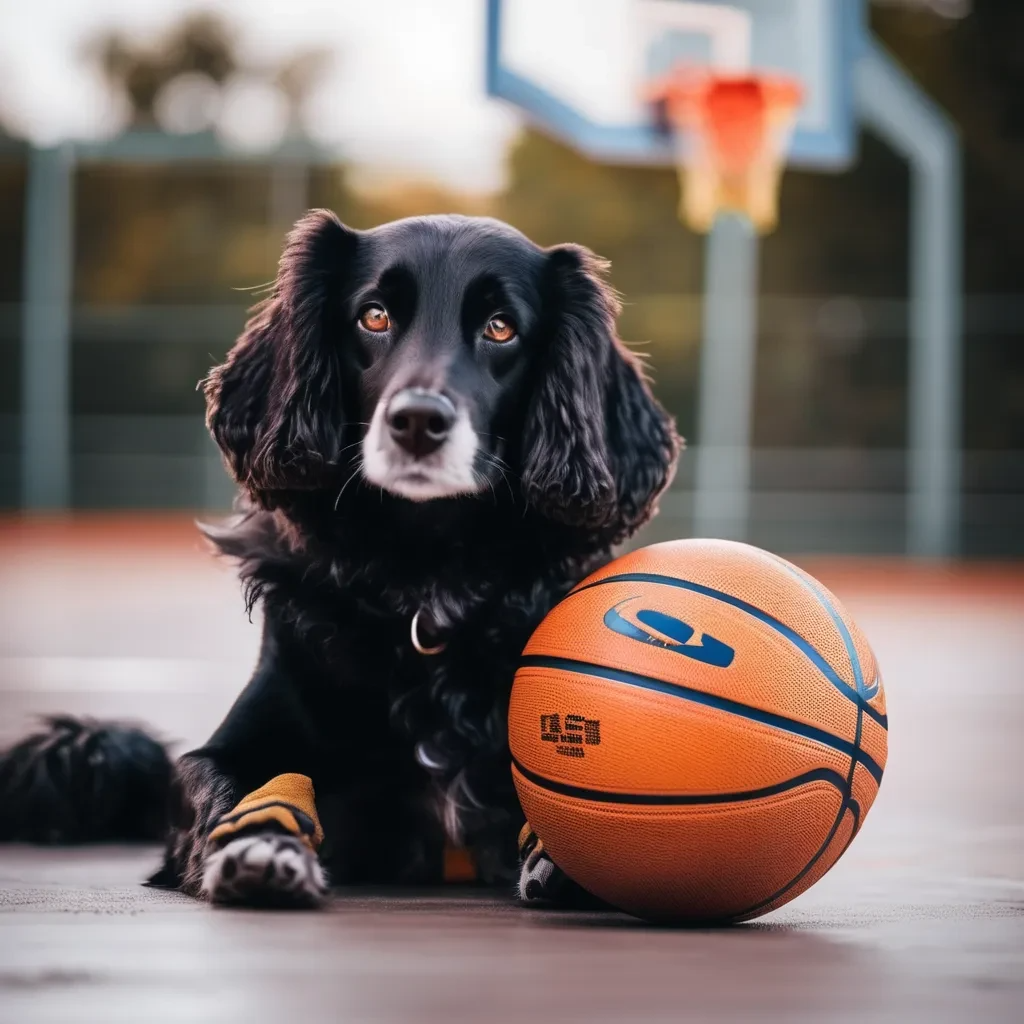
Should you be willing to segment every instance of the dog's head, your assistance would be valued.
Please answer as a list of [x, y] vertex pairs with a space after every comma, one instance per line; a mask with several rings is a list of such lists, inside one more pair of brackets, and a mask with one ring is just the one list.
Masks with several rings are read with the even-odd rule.
[[256, 310], [238, 344], [207, 380], [208, 425], [239, 482], [259, 505], [274, 507], [299, 491], [320, 491], [333, 499], [354, 478], [411, 502], [510, 494], [551, 519], [623, 537], [645, 521], [674, 469], [678, 443], [671, 421], [651, 395], [638, 362], [615, 336], [616, 300], [602, 278], [603, 264], [577, 245], [542, 249], [510, 227], [495, 220], [446, 216], [406, 219], [363, 232], [348, 229], [327, 211], [314, 211], [301, 220], [288, 238], [273, 294]]

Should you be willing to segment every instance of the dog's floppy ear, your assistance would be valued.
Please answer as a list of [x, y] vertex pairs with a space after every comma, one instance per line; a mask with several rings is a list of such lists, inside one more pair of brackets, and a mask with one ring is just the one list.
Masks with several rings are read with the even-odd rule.
[[670, 417], [652, 396], [639, 361], [617, 337], [615, 323], [620, 304], [602, 277], [607, 265], [581, 246], [560, 246], [549, 251], [545, 294], [547, 349], [541, 356], [540, 376], [525, 428], [523, 481], [528, 501], [546, 516], [566, 524], [601, 532], [613, 544], [631, 534], [654, 513], [656, 500], [672, 478], [680, 444]]
[[259, 504], [272, 505], [275, 492], [323, 487], [335, 470], [343, 447], [346, 422], [342, 407], [342, 383], [339, 347], [340, 313], [348, 267], [358, 244], [358, 234], [344, 227], [332, 212], [315, 209], [302, 218], [289, 234], [272, 294], [257, 307], [224, 364], [215, 368], [204, 383], [208, 428], [223, 452], [235, 478]]

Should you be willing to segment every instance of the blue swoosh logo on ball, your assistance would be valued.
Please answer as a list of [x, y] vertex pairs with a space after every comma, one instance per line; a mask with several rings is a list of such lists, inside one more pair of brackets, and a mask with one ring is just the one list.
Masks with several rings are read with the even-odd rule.
[[604, 617], [604, 624], [611, 630], [623, 636], [682, 655], [693, 660], [716, 667], [726, 668], [731, 664], [735, 655], [734, 649], [710, 635], [702, 634], [697, 643], [690, 643], [696, 632], [694, 628], [684, 621], [658, 611], [643, 609], [637, 611], [634, 616], [640, 624], [656, 631], [658, 636], [622, 616], [619, 610], [636, 598], [628, 598], [608, 610]]

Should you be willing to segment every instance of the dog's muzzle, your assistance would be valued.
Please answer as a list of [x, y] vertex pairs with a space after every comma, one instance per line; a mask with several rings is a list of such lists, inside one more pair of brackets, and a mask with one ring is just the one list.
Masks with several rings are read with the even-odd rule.
[[406, 387], [378, 403], [363, 442], [362, 472], [366, 480], [401, 497], [417, 501], [478, 492], [484, 484], [474, 469], [479, 442], [467, 409], [458, 409], [453, 400], [438, 391], [417, 387]]

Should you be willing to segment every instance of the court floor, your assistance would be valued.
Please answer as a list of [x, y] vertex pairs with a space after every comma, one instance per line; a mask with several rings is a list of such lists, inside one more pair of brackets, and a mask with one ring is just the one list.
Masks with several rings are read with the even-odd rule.
[[[623, 916], [529, 911], [477, 891], [340, 892], [324, 914], [291, 915], [215, 909], [137, 884], [154, 862], [155, 850], [108, 847], [52, 851], [0, 846], [0, 1020], [20, 1024], [40, 1022], [323, 1021], [521, 1021], [539, 1018], [614, 1022], [700, 1020], [910, 1021], [1019, 1021], [1024, 1012], [1024, 567], [919, 568], [895, 562], [802, 561], [840, 595], [869, 636], [884, 671], [890, 715], [890, 760], [881, 792], [861, 834], [834, 871], [794, 903], [752, 925], [722, 930], [686, 931], [652, 928]], [[103, 519], [67, 523], [0, 521], [0, 745], [24, 731], [38, 713], [61, 710], [144, 720], [181, 750], [205, 737], [240, 688], [254, 657], [258, 628], [248, 623], [231, 569], [210, 559], [187, 519]]]

